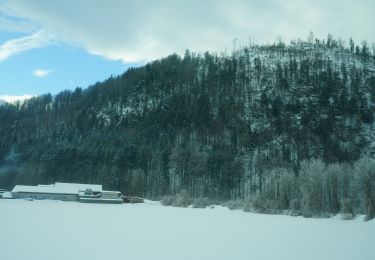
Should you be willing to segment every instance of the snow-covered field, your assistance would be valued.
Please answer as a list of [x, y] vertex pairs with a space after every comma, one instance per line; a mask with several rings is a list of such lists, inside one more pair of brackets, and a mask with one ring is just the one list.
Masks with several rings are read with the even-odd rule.
[[157, 202], [131, 205], [127, 204], [119, 205], [83, 204], [72, 202], [46, 201], [0, 200], [0, 260], [110, 260], [115, 259], [142, 260], [200, 260], [243, 260], [281, 259], [294, 260], [332, 260], [336, 259], [375, 260], [375, 221], [364, 222], [362, 217], [349, 221], [343, 221], [339, 217], [328, 219], [312, 219], [275, 215], [266, 215], [234, 211], [221, 207], [202, 209], [163, 207]]

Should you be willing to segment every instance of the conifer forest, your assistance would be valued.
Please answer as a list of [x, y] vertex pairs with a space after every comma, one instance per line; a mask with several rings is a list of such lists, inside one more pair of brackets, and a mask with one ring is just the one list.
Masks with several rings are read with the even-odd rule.
[[154, 199], [172, 196], [180, 196], [190, 199], [207, 199], [226, 203], [239, 201], [260, 212], [271, 213], [290, 212], [308, 217], [342, 213], [350, 215], [365, 214], [370, 219], [375, 216], [375, 136], [374, 128], [375, 88], [375, 48], [364, 42], [356, 43], [351, 39], [346, 43], [329, 35], [326, 39], [316, 39], [312, 35], [306, 41], [298, 40], [287, 44], [281, 41], [265, 45], [250, 43], [246, 45], [233, 44], [232, 49], [219, 53], [197, 53], [187, 50], [183, 56], [174, 54], [139, 67], [129, 69], [121, 75], [112, 77], [84, 89], [78, 87], [73, 91], [65, 90], [56, 95], [46, 94], [21, 102], [0, 104], [0, 188], [10, 189], [16, 184], [32, 185], [59, 182], [100, 183], [108, 190], [118, 190], [126, 194]]

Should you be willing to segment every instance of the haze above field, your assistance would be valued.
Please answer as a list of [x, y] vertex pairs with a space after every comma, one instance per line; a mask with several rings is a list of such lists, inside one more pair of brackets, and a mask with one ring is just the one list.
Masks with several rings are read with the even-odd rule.
[[62, 1], [57, 3], [49, 1], [8, 1], [0, 0], [0, 68], [2, 75], [0, 82], [0, 99], [12, 100], [15, 96], [36, 95], [48, 92], [55, 94], [64, 89], [73, 89], [78, 86], [84, 87], [107, 78], [112, 74], [118, 75], [131, 66], [137, 66], [146, 62], [175, 52], [182, 54], [187, 49], [195, 51], [220, 51], [231, 50], [235, 38], [237, 44], [247, 44], [251, 38], [260, 43], [273, 42], [279, 38], [288, 41], [298, 38], [306, 38], [311, 29], [317, 37], [324, 38], [329, 32], [348, 41], [351, 35], [357, 43], [365, 39], [370, 43], [374, 41], [374, 35], [370, 25], [375, 23], [374, 13], [375, 5], [373, 1], [355, 1], [349, 0], [337, 2], [314, 1], [316, 2], [291, 0], [285, 1], [195, 1], [157, 1], [152, 3], [145, 1], [101, 1], [94, 4], [90, 1]]

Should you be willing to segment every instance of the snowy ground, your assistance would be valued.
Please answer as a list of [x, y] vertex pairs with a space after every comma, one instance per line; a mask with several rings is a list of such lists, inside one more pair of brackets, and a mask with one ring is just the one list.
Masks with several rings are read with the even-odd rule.
[[233, 211], [220, 207], [201, 209], [164, 207], [154, 202], [132, 205], [127, 204], [119, 205], [83, 204], [72, 202], [10, 200], [0, 200], [0, 259], [9, 260], [110, 260], [114, 259], [143, 260], [201, 260], [230, 260], [271, 259], [304, 260], [332, 260], [336, 259], [375, 260], [374, 236], [375, 232], [375, 221], [364, 222], [362, 217], [349, 221], [342, 221], [339, 217], [328, 219], [312, 219], [275, 215], [265, 215]]

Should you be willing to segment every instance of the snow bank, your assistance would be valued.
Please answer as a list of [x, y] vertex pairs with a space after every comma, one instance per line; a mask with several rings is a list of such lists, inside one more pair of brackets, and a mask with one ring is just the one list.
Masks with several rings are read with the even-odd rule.
[[375, 221], [364, 222], [362, 217], [351, 221], [343, 221], [338, 218], [324, 219], [309, 219], [277, 215], [266, 215], [233, 211], [220, 207], [202, 209], [163, 207], [160, 203], [147, 201], [143, 204], [110, 205], [100, 204], [81, 204], [74, 202], [7, 200], [0, 200], [0, 251], [1, 259], [12, 260], [67, 260], [83, 259], [98, 260], [106, 259], [179, 260], [204, 260], [213, 259], [218, 260], [281, 259], [296, 260], [337, 259], [341, 260], [352, 259], [371, 260], [375, 259], [375, 253], [372, 240], [375, 233]]

